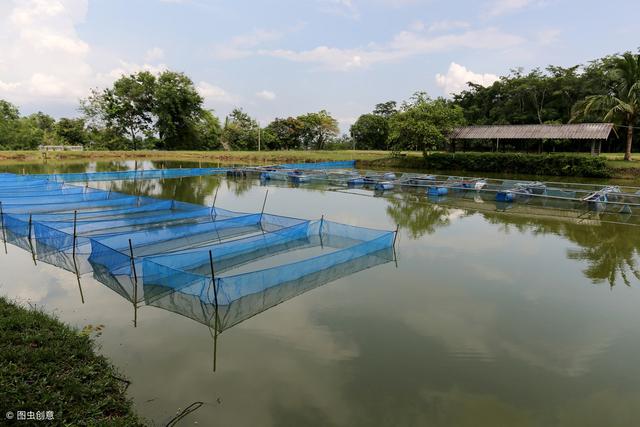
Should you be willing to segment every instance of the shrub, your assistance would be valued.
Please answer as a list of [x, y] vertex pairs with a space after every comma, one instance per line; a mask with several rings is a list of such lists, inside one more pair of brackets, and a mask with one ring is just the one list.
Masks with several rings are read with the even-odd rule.
[[602, 157], [595, 157], [580, 155], [559, 155], [549, 154], [545, 155], [514, 153], [429, 153], [424, 152], [424, 159], [425, 167], [431, 170], [454, 170], [508, 173], [516, 173], [538, 175], [576, 176], [605, 178], [611, 176], [611, 171], [606, 164], [606, 159]]

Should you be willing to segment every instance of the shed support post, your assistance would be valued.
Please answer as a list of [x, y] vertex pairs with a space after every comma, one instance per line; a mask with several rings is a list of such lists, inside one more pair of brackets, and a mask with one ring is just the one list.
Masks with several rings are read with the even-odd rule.
[[591, 143], [591, 156], [595, 156], [596, 155], [595, 150], [595, 140], [592, 140]]

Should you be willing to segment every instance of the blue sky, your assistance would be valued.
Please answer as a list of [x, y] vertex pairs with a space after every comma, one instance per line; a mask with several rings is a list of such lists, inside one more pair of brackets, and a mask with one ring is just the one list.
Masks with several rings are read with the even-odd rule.
[[145, 69], [156, 72], [166, 68], [188, 73], [206, 100], [206, 105], [222, 117], [238, 105], [265, 124], [275, 117], [328, 109], [340, 122], [344, 131], [360, 114], [371, 110], [376, 103], [392, 99], [400, 101], [421, 89], [436, 97], [462, 90], [467, 80], [488, 84], [512, 68], [578, 64], [607, 54], [639, 48], [640, 32], [637, 28], [640, 2], [625, 0], [596, 1], [560, 0], [330, 0], [230, 1], [202, 0], [1, 0], [0, 5], [0, 97], [17, 103], [25, 114], [42, 109], [58, 117], [77, 115], [78, 99], [85, 96], [90, 88], [109, 86], [119, 75]]

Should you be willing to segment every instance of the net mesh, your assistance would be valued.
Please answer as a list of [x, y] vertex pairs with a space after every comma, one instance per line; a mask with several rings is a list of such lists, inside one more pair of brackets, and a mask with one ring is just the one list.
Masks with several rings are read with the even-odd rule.
[[[0, 202], [2, 234], [5, 241], [31, 251], [40, 260], [74, 272], [79, 275], [92, 272], [95, 278], [128, 300], [164, 307], [201, 321], [210, 316], [213, 303], [217, 311], [216, 323], [221, 331], [260, 311], [307, 290], [346, 274], [387, 261], [394, 239], [394, 232], [355, 227], [324, 220], [308, 220], [264, 213], [245, 213], [181, 202], [126, 194], [64, 183], [85, 180], [161, 177], [194, 176], [218, 173], [223, 169], [193, 169], [29, 176], [0, 174]], [[332, 162], [312, 165], [316, 168], [353, 166], [353, 162]]]

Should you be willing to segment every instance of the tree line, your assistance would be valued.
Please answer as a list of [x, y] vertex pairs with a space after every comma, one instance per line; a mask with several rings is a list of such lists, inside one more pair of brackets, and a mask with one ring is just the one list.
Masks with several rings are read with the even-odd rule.
[[[80, 145], [93, 149], [123, 150], [134, 149], [196, 150], [319, 149], [437, 150], [447, 148], [447, 136], [453, 128], [462, 125], [564, 123], [577, 122], [612, 122], [616, 124], [616, 134], [610, 141], [610, 150], [624, 149], [629, 159], [635, 131], [640, 122], [640, 55], [628, 52], [621, 55], [613, 55], [571, 67], [550, 66], [525, 72], [517, 68], [488, 87], [469, 82], [468, 89], [450, 98], [431, 98], [424, 92], [417, 92], [403, 102], [389, 101], [377, 104], [370, 113], [362, 114], [351, 127], [348, 134], [340, 135], [337, 120], [324, 110], [291, 117], [277, 118], [264, 127], [241, 108], [236, 108], [221, 122], [212, 111], [205, 108], [203, 99], [188, 76], [174, 71], [165, 71], [155, 75], [145, 71], [118, 78], [110, 88], [92, 90], [89, 96], [80, 102], [81, 117], [55, 120], [50, 116], [40, 112], [23, 117], [16, 106], [0, 99], [0, 149], [35, 149], [40, 145]], [[465, 142], [465, 149], [490, 150], [493, 146], [487, 141]], [[546, 141], [547, 146], [560, 151], [572, 149], [570, 141]]]

